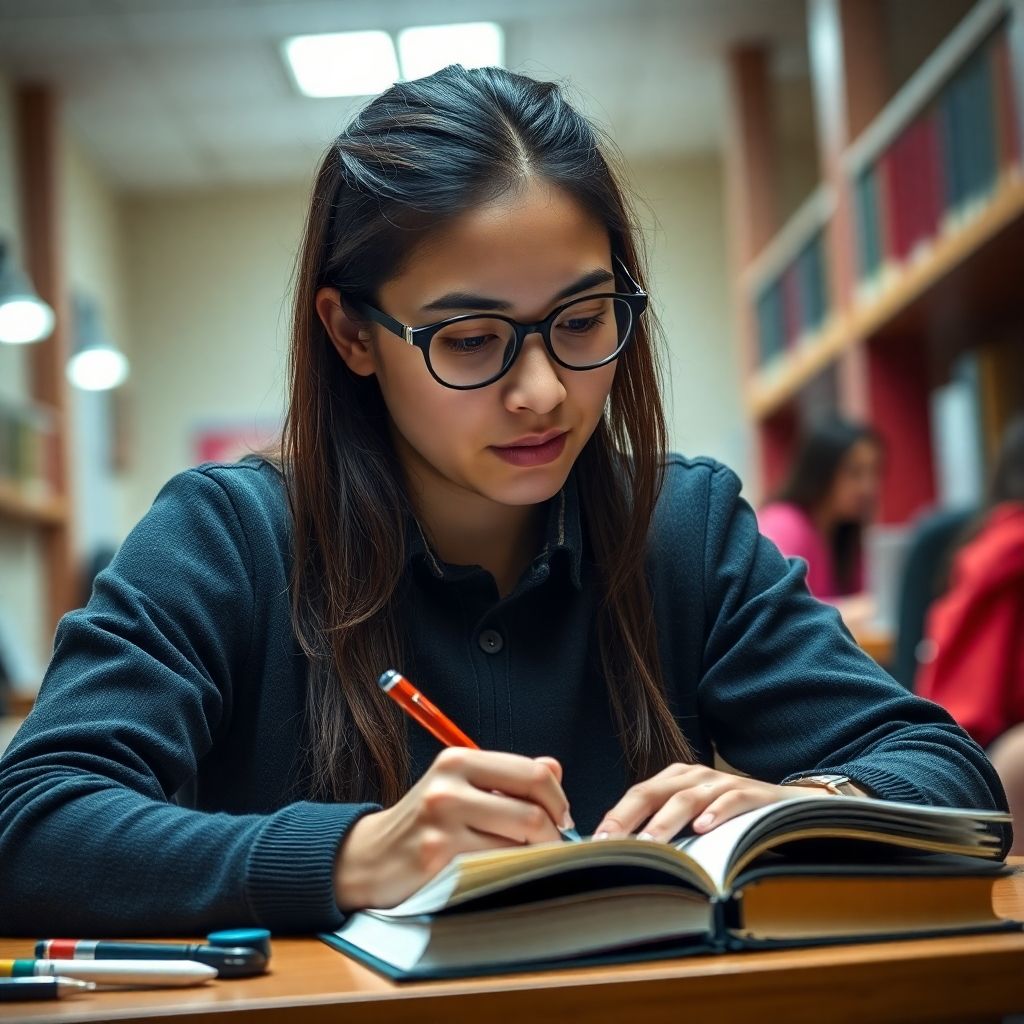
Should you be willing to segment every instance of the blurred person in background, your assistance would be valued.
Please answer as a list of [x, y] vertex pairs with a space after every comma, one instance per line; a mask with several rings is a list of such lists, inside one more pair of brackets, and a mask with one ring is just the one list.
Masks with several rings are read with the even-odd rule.
[[833, 418], [814, 424], [803, 437], [789, 477], [776, 496], [757, 513], [761, 532], [775, 542], [784, 556], [801, 558], [807, 562], [807, 586], [813, 595], [836, 606], [851, 629], [870, 621], [875, 603], [865, 591], [863, 532], [875, 517], [879, 500], [883, 452], [881, 438], [868, 426]]
[[[925, 650], [915, 687], [921, 695], [944, 706], [981, 746], [990, 747], [991, 760], [1001, 776], [1015, 819], [1024, 814], [1024, 413], [1013, 418], [1004, 436], [983, 510], [968, 532], [954, 558], [947, 591], [931, 606], [926, 625]], [[1013, 852], [1024, 853], [1024, 845], [1018, 841]]]

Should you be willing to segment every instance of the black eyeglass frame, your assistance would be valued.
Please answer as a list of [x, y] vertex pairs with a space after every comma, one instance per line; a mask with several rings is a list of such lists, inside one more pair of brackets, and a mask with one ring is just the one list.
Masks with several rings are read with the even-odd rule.
[[[353, 299], [345, 300], [353, 309], [421, 351], [430, 374], [442, 386], [456, 390], [473, 390], [490, 385], [506, 374], [516, 361], [529, 334], [540, 333], [548, 353], [555, 362], [566, 369], [584, 371], [599, 368], [617, 359], [632, 339], [638, 320], [648, 306], [648, 295], [636, 282], [620, 258], [613, 254], [613, 264], [633, 291], [629, 293], [607, 292], [590, 294], [573, 299], [559, 305], [542, 321], [531, 324], [524, 324], [504, 315], [488, 313], [475, 313], [463, 314], [419, 327], [409, 327], [368, 303]], [[497, 373], [483, 382], [467, 385], [452, 384], [444, 380], [434, 371], [429, 358], [429, 347], [432, 339], [441, 329], [460, 322], [482, 318], [500, 320], [513, 327], [515, 335], [510, 354]], [[610, 298], [626, 302], [630, 309], [632, 319], [628, 331], [614, 352], [598, 362], [584, 367], [571, 366], [560, 359], [554, 349], [550, 336], [550, 328], [565, 309], [582, 301], [599, 298]]]

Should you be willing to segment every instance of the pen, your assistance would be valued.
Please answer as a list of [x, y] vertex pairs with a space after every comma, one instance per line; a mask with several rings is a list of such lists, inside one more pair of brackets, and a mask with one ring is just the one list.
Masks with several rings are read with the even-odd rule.
[[53, 960], [31, 959], [0, 960], [0, 977], [59, 976], [107, 985], [148, 986], [186, 986], [200, 984], [218, 975], [214, 967], [188, 960], [172, 961], [118, 960], [97, 961], [65, 959]]
[[[430, 732], [441, 742], [447, 746], [460, 746], [479, 750], [478, 745], [455, 725], [450, 719], [426, 698], [403, 676], [395, 670], [388, 670], [380, 676], [378, 683], [382, 690], [398, 703], [407, 713]], [[558, 828], [564, 839], [574, 842], [583, 841], [574, 828]]]
[[267, 958], [260, 950], [246, 947], [218, 947], [202, 944], [177, 944], [61, 939], [38, 940], [35, 947], [36, 957], [44, 959], [93, 960], [109, 961], [113, 959], [173, 961], [190, 960], [213, 967], [220, 977], [243, 977], [262, 973], [266, 970]]
[[20, 977], [18, 978], [0, 978], [0, 1002], [56, 999], [74, 992], [92, 990], [96, 988], [95, 983], [60, 977]]

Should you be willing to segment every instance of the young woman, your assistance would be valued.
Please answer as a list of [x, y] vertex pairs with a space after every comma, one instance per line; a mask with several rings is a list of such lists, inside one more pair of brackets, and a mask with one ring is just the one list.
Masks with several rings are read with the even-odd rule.
[[[986, 807], [1002, 803], [997, 779], [981, 751], [940, 709], [900, 689], [846, 638], [833, 611], [810, 598], [801, 576], [759, 534], [734, 473], [710, 460], [667, 456], [656, 359], [634, 219], [592, 129], [555, 87], [499, 70], [450, 68], [376, 97], [330, 146], [315, 181], [297, 273], [288, 414], [280, 460], [202, 466], [173, 478], [98, 581], [88, 607], [63, 619], [39, 701], [0, 766], [0, 906], [8, 933], [189, 933], [247, 923], [304, 931], [333, 928], [349, 908], [395, 905], [460, 852], [558, 839], [563, 823], [596, 835], [638, 832], [666, 840], [692, 821], [698, 832], [772, 800], [830, 797], [835, 788], [876, 798]], [[443, 749], [382, 695], [376, 678], [397, 667], [484, 749]], [[714, 750], [748, 777], [713, 770]]]
[[[924, 649], [931, 653], [921, 664], [915, 684], [919, 694], [944, 706], [978, 743], [989, 749], [1015, 815], [1024, 814], [1024, 415], [1017, 416], [1008, 426], [997, 458], [985, 507], [957, 552], [946, 593], [931, 606], [926, 624]], [[1015, 852], [1024, 851], [1019, 836]]]
[[863, 562], [863, 530], [876, 516], [879, 495], [882, 459], [881, 439], [868, 427], [838, 419], [827, 419], [812, 426], [803, 438], [788, 479], [775, 498], [758, 512], [759, 529], [788, 557], [801, 557], [807, 564], [807, 586], [814, 595], [837, 606], [849, 625], [870, 617], [874, 604], [863, 594], [865, 585]]
[[1010, 728], [1024, 721], [1024, 414], [1009, 424], [999, 451], [984, 508], [963, 539], [953, 561], [948, 589], [929, 609], [924, 648], [931, 655], [922, 663], [914, 686], [922, 695], [943, 705], [980, 744], [987, 746]]

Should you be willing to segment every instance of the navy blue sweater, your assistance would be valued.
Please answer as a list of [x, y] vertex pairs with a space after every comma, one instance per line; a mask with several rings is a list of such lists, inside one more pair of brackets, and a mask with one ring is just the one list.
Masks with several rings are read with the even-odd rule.
[[[0, 764], [0, 934], [200, 933], [212, 927], [257, 924], [281, 930], [330, 930], [341, 920], [332, 892], [332, 863], [348, 828], [376, 804], [342, 805], [309, 801], [302, 756], [307, 663], [294, 638], [289, 607], [290, 523], [281, 477], [270, 464], [252, 460], [232, 466], [207, 465], [172, 478], [96, 584], [88, 606], [63, 617], [39, 699]], [[772, 783], [821, 771], [843, 773], [880, 798], [985, 808], [1006, 806], [999, 782], [983, 753], [940, 708], [903, 690], [856, 647], [834, 610], [808, 595], [802, 562], [790, 563], [760, 534], [733, 472], [709, 460], [672, 457], [650, 535], [648, 561], [661, 662], [673, 713], [702, 761], [712, 764], [714, 749], [734, 768]], [[573, 477], [549, 505], [546, 541], [512, 593], [501, 599], [491, 575], [478, 567], [443, 565], [412, 528], [401, 622], [408, 623], [406, 674], [483, 747], [559, 758], [575, 822], [585, 834], [619, 798], [628, 783], [596, 654], [594, 630], [597, 584]], [[424, 729], [408, 729], [415, 778], [430, 764], [440, 747]]]

